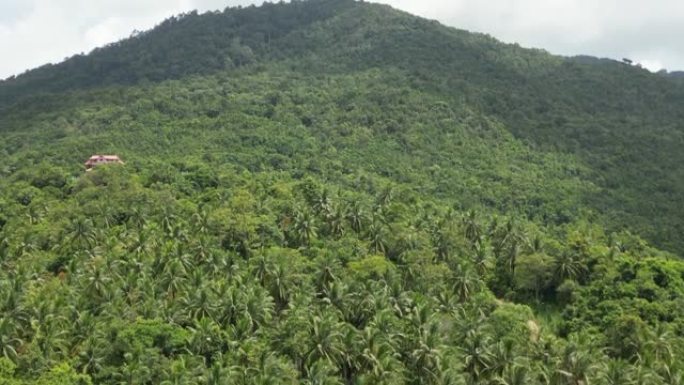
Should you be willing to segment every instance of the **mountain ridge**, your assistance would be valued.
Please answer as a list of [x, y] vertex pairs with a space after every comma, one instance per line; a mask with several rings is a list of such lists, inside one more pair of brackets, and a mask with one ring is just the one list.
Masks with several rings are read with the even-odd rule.
[[[47, 64], [0, 81], [0, 89], [28, 87], [33, 82], [51, 83], [55, 81], [54, 77], [64, 76], [71, 72], [82, 72], [79, 76], [85, 77], [87, 87], [118, 84], [131, 85], [144, 81], [157, 81], [191, 75], [199, 75], [227, 69], [254, 61], [254, 55], [267, 61], [276, 60], [282, 53], [267, 52], [271, 39], [286, 38], [307, 25], [323, 23], [341, 13], [357, 11], [356, 17], [361, 20], [371, 12], [387, 19], [378, 21], [406, 22], [420, 28], [437, 27], [440, 33], [458, 37], [466, 44], [485, 44], [497, 50], [514, 50], [516, 54], [526, 53], [527, 67], [523, 65], [519, 70], [529, 70], [530, 62], [536, 55], [542, 55], [548, 65], [548, 58], [554, 58], [557, 63], [576, 60], [580, 62], [593, 61], [614, 65], [622, 63], [615, 60], [552, 55], [542, 49], [532, 48], [522, 48], [517, 44], [502, 43], [489, 35], [469, 32], [461, 29], [442, 25], [437, 21], [414, 16], [384, 4], [366, 3], [353, 0], [309, 0], [294, 2], [289, 8], [282, 3], [265, 3], [260, 7], [255, 6], [227, 8], [223, 11], [207, 12], [199, 14], [196, 10], [170, 17], [151, 29], [134, 34], [129, 37], [96, 49], [85, 55], [77, 54], [57, 64]], [[160, 71], [150, 69], [141, 73], [136, 72], [139, 68], [117, 67], [136, 60], [141, 61], [141, 65], [156, 63], [168, 66]], [[134, 51], [144, 44], [150, 44], [154, 51], [144, 55], [152, 57], [136, 58], [128, 56], [127, 49]], [[199, 28], [189, 38], [178, 35], [175, 31], [184, 30], [187, 26]], [[159, 52], [181, 52], [179, 60], [171, 60]], [[200, 49], [208, 36], [211, 44], [217, 43], [211, 37], [217, 37], [221, 44]], [[52, 88], [56, 91], [71, 89], [58, 85], [47, 85], [47, 92]], [[295, 41], [306, 37], [297, 34], [286, 44], [297, 45]], [[198, 59], [200, 63], [191, 68], [189, 62]], [[77, 89], [81, 78], [71, 79]], [[161, 38], [165, 34], [171, 34], [171, 38]], [[7, 95], [0, 94], [0, 98], [7, 99]], [[283, 23], [289, 16], [293, 19]], [[181, 70], [169, 67], [180, 66]], [[304, 6], [308, 12], [301, 12]], [[338, 31], [342, 37], [345, 31]], [[243, 45], [240, 39], [247, 39]]]

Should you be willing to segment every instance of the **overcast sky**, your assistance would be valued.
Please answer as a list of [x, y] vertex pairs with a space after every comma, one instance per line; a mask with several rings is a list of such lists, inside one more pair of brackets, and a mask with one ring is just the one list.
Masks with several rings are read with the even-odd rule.
[[[684, 70], [684, 0], [379, 0], [397, 8], [439, 21], [450, 26], [487, 33], [506, 42], [516, 42], [523, 46], [543, 48], [553, 53], [568, 55], [583, 54], [620, 59], [626, 57], [641, 63], [650, 70]], [[195, 9], [202, 11], [223, 9], [227, 6], [245, 5], [262, 1], [238, 0], [0, 0], [0, 79], [49, 62], [58, 62], [76, 53], [86, 53], [94, 48], [129, 36], [133, 30], [147, 30], [168, 16]]]

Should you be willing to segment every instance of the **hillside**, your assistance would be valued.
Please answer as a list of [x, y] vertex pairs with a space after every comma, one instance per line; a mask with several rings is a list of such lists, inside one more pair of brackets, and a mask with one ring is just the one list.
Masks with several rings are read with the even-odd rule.
[[[488, 36], [450, 28], [384, 6], [348, 0], [313, 0], [177, 16], [131, 38], [0, 83], [0, 384], [138, 383], [143, 384], [582, 384], [675, 383], [682, 380], [684, 344], [684, 236], [684, 154], [684, 86], [672, 79], [614, 61], [584, 57], [566, 58], [499, 42]], [[94, 153], [117, 153], [127, 163], [84, 171], [82, 163]]]
[[343, 1], [313, 1], [290, 5], [274, 4], [199, 15], [192, 13], [167, 20], [151, 31], [56, 65], [43, 67], [2, 83], [0, 87], [0, 105], [8, 105], [34, 94], [96, 87], [106, 85], [130, 85], [221, 72], [289, 70], [304, 74], [341, 75], [376, 69], [400, 71], [414, 89], [433, 94], [452, 108], [464, 106], [493, 120], [538, 152], [569, 154], [588, 169], [584, 178], [599, 187], [591, 193], [576, 191], [583, 205], [601, 214], [602, 224], [614, 230], [629, 229], [642, 235], [661, 247], [680, 253], [684, 248], [683, 206], [679, 204], [684, 198], [682, 163], [684, 88], [644, 70], [611, 61], [591, 61], [561, 58], [538, 51], [502, 44], [489, 37], [452, 29], [381, 6]]

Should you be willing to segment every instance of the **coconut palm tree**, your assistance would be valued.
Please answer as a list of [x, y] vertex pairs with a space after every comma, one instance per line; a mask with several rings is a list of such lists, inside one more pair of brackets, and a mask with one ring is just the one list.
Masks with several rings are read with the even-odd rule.
[[336, 374], [337, 369], [331, 364], [325, 361], [318, 360], [308, 370], [305, 378], [302, 384], [309, 385], [343, 385], [342, 381]]
[[478, 213], [474, 210], [468, 211], [463, 219], [463, 227], [465, 239], [469, 241], [471, 245], [474, 245], [480, 241], [483, 233], [482, 227], [478, 217]]
[[13, 361], [16, 361], [18, 357], [17, 349], [23, 342], [18, 336], [19, 331], [16, 326], [17, 325], [12, 324], [10, 320], [6, 318], [0, 318], [0, 351], [3, 357], [5, 357]]
[[604, 370], [601, 371], [601, 378], [602, 384], [609, 385], [637, 385], [634, 367], [624, 360], [620, 359], [608, 360], [604, 365]]
[[602, 361], [588, 348], [592, 342], [590, 337], [583, 335], [572, 335], [570, 340], [561, 352], [560, 359], [555, 372], [554, 383], [558, 384], [577, 385], [588, 385], [590, 378], [594, 376]]
[[367, 216], [365, 211], [360, 201], [351, 201], [347, 206], [346, 218], [350, 225], [353, 231], [359, 234], [364, 230], [367, 220]]
[[202, 285], [194, 290], [189, 291], [187, 295], [182, 298], [181, 301], [185, 306], [185, 310], [184, 312], [188, 320], [198, 320], [206, 317], [207, 318], [214, 319], [217, 310], [216, 307], [216, 302], [211, 296], [210, 291], [206, 286]]
[[273, 299], [263, 287], [258, 285], [254, 286], [250, 286], [245, 292], [244, 305], [244, 311], [243, 315], [246, 321], [251, 327], [252, 331], [256, 331], [257, 329], [266, 325], [273, 317], [275, 309]]
[[675, 357], [672, 342], [675, 339], [671, 330], [665, 323], [660, 323], [654, 328], [650, 328], [646, 329], [647, 335], [644, 339], [645, 340], [646, 360], [651, 363], [657, 363], [672, 364]]
[[187, 278], [187, 271], [185, 266], [179, 259], [173, 259], [167, 263], [159, 278], [159, 282], [164, 291], [172, 298], [175, 298], [177, 294], [182, 290]]
[[107, 356], [107, 352], [103, 341], [102, 336], [91, 335], [79, 346], [78, 361], [78, 367], [82, 373], [86, 373], [92, 376], [102, 370]]
[[218, 352], [222, 344], [220, 326], [206, 316], [195, 321], [193, 326], [189, 328], [191, 335], [188, 342], [190, 350], [195, 354], [200, 355], [204, 358], [204, 362], [206, 366], [212, 366], [212, 357]]
[[468, 301], [470, 297], [482, 287], [482, 283], [480, 279], [470, 268], [466, 267], [462, 264], [458, 264], [454, 269], [451, 281], [452, 289], [461, 303]]
[[576, 254], [566, 252], [561, 254], [555, 259], [554, 268], [554, 276], [557, 283], [562, 283], [565, 279], [576, 280], [582, 276], [586, 272], [586, 267], [584, 264]]
[[293, 230], [295, 239], [299, 245], [305, 246], [309, 244], [312, 240], [316, 238], [318, 229], [315, 218], [306, 210], [301, 210], [303, 211], [299, 211], [295, 214]]
[[66, 237], [70, 245], [75, 249], [89, 249], [94, 245], [96, 238], [96, 230], [91, 220], [83, 218], [77, 218], [72, 221], [66, 231]]
[[344, 235], [345, 229], [345, 216], [346, 208], [341, 204], [333, 204], [330, 213], [326, 218], [327, 230], [328, 234], [336, 238], [338, 238]]
[[322, 360], [336, 366], [340, 364], [343, 356], [342, 333], [342, 328], [338, 321], [333, 317], [329, 315], [315, 315], [310, 319], [308, 335], [309, 347], [305, 357], [307, 368], [311, 368], [317, 361]]
[[371, 252], [377, 254], [385, 254], [387, 249], [387, 245], [385, 227], [381, 222], [377, 221], [373, 221], [368, 228], [368, 232], [367, 236], [369, 241], [369, 247]]
[[493, 356], [491, 350], [491, 342], [488, 336], [478, 329], [475, 329], [467, 333], [464, 343], [460, 349], [463, 356], [464, 370], [468, 377], [471, 383], [476, 384], [483, 378], [493, 365]]

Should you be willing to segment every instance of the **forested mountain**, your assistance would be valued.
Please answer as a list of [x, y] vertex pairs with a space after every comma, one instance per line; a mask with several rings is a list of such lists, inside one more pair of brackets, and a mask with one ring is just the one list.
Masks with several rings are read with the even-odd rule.
[[[450, 28], [384, 6], [349, 0], [311, 0], [181, 15], [123, 41], [0, 82], [0, 380], [0, 384], [296, 384], [680, 384], [684, 346], [684, 151], [684, 84], [621, 62], [587, 57], [566, 58], [499, 42], [491, 37]], [[118, 154], [126, 163], [84, 171], [83, 161], [96, 153]]]
[[489, 37], [456, 30], [382, 6], [348, 1], [314, 1], [227, 10], [223, 13], [187, 14], [166, 20], [155, 29], [57, 65], [45, 66], [0, 84], [0, 106], [7, 106], [32, 95], [108, 85], [131, 85], [220, 72], [251, 71], [276, 72], [286, 70], [307, 75], [341, 75], [377, 69], [401, 72], [402, 81], [414, 89], [434, 95], [449, 106], [465, 106], [501, 124], [519, 139], [537, 151], [570, 154], [589, 168], [584, 178], [600, 188], [592, 193], [582, 193], [582, 204], [603, 215], [605, 225], [612, 229], [629, 228], [662, 247], [677, 252], [684, 250], [683, 231], [684, 206], [678, 203], [684, 199], [682, 166], [683, 161], [684, 88], [645, 70], [614, 61], [556, 57], [543, 52], [500, 43]]
[[674, 81], [679, 81], [680, 83], [684, 82], [684, 71], [674, 71], [676, 72], [671, 72], [667, 73], [667, 76], [671, 79], [676, 80]]

